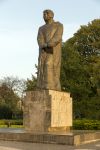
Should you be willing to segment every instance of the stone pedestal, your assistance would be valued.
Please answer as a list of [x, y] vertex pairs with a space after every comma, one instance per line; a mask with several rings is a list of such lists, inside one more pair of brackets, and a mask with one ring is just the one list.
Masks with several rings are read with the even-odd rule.
[[34, 91], [26, 92], [26, 95], [24, 101], [24, 125], [26, 130], [31, 132], [40, 131], [38, 132], [51, 131], [59, 131], [68, 130], [72, 125], [72, 98], [71, 98], [69, 93], [56, 91], [52, 90], [38, 90]]

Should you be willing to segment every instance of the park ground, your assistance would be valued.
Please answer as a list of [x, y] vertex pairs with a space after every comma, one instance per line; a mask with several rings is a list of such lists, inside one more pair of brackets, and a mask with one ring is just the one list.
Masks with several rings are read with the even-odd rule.
[[33, 143], [18, 142], [6, 141], [0, 141], [0, 150], [100, 150], [100, 141], [94, 142], [91, 143], [78, 146], [71, 146], [63, 145], [49, 144]]

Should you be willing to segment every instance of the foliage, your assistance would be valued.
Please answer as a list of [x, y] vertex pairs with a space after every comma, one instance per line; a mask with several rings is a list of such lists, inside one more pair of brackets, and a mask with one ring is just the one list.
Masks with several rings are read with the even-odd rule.
[[100, 19], [96, 19], [98, 20], [94, 20], [87, 25], [81, 27], [74, 35], [74, 36], [65, 42], [62, 47], [62, 57], [61, 76], [61, 82], [62, 90], [70, 92], [74, 102], [74, 117], [85, 118], [91, 118], [100, 119], [100, 112], [98, 108], [100, 104]]
[[26, 91], [30, 91], [36, 89], [37, 78], [36, 78], [33, 74], [31, 79], [27, 79], [26, 84]]
[[88, 58], [92, 56], [96, 56], [100, 54], [100, 19], [96, 19], [94, 20], [87, 25], [81, 26], [81, 29], [74, 35], [76, 39], [75, 41], [75, 45], [74, 45], [80, 53], [84, 58]]
[[20, 95], [18, 92], [18, 87], [23, 85], [21, 84], [23, 81], [22, 82], [20, 81], [16, 78], [11, 77], [7, 77], [1, 80], [0, 81], [0, 118], [5, 119], [12, 119], [13, 116], [19, 116], [16, 114], [21, 114], [21, 110], [19, 109], [21, 109], [18, 105], [20, 101], [21, 103], [22, 98], [18, 95]]
[[100, 97], [98, 96], [94, 97], [93, 97], [89, 99], [84, 99], [80, 101], [76, 102], [75, 100], [74, 103], [74, 116], [75, 118], [79, 118], [82, 119], [80, 118], [95, 119], [100, 120]]
[[15, 108], [17, 104], [17, 103], [20, 99], [14, 92], [13, 90], [8, 87], [4, 82], [0, 87], [0, 95], [2, 103], [3, 104], [9, 105], [7, 106], [13, 110], [15, 110]]
[[10, 107], [6, 104], [2, 104], [4, 105], [0, 105], [0, 119], [5, 119], [3, 118], [7, 119], [11, 119], [12, 117], [13, 112], [12, 111]]
[[100, 121], [96, 120], [88, 120], [84, 119], [82, 120], [74, 120], [73, 125], [73, 129], [78, 130], [100, 130]]
[[0, 120], [0, 127], [22, 127], [23, 125], [23, 120], [19, 119], [15, 120], [10, 120], [6, 119], [8, 120]]
[[74, 41], [75, 40], [71, 39], [69, 40], [63, 45], [62, 50], [62, 58], [61, 75], [61, 86], [63, 91], [67, 91], [71, 92], [72, 96], [74, 99], [79, 101], [80, 100], [83, 98], [89, 97], [87, 96], [90, 95], [92, 91], [91, 90], [91, 84], [88, 79], [88, 72], [84, 67], [82, 60], [82, 59], [79, 53], [73, 49], [71, 45], [72, 45]]
[[21, 97], [23, 95], [23, 91], [24, 91], [26, 87], [25, 80], [24, 79], [20, 79], [17, 77], [9, 76], [11, 77], [7, 76], [9, 77], [4, 77], [4, 78], [0, 80], [0, 84], [2, 85], [3, 84], [8, 85], [6, 86], [19, 96]]
[[90, 81], [93, 87], [100, 88], [100, 19], [95, 19], [86, 26], [81, 26], [81, 29], [74, 35], [76, 40], [75, 41], [74, 48], [79, 52], [82, 57], [83, 63], [84, 61], [84, 67], [85, 65], [87, 70], [88, 70], [90, 78]]
[[[26, 82], [26, 87], [25, 91], [28, 91], [35, 90], [37, 86], [37, 77], [33, 75], [32, 75], [31, 79], [28, 78]], [[36, 73], [35, 74], [37, 75], [38, 66], [35, 64]]]

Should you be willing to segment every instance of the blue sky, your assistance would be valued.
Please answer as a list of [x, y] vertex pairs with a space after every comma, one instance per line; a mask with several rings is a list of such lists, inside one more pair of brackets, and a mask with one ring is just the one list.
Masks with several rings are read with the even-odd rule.
[[55, 15], [55, 20], [60, 22], [63, 23], [64, 27], [63, 41], [65, 41], [69, 38], [72, 37], [75, 32], [79, 29], [80, 25], [84, 25], [93, 20], [94, 19], [100, 18], [100, 0], [46, 0], [0, 0], [0, 78], [2, 78], [6, 76], [17, 76], [20, 78], [25, 78], [23, 79], [29, 78], [32, 76], [30, 75], [35, 73], [35, 69], [34, 65], [37, 64], [38, 58], [37, 34], [39, 26], [43, 25], [44, 23], [43, 19], [42, 18], [42, 11], [46, 9], [51, 9], [54, 11]]

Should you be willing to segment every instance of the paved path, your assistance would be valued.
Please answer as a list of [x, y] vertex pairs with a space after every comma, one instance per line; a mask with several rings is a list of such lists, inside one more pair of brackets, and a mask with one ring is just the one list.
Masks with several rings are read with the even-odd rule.
[[[0, 141], [0, 150], [100, 150], [100, 141], [96, 142], [92, 142], [91, 144], [87, 144], [75, 147], [76, 146], [72, 147], [74, 146], [61, 145], [53, 144], [49, 144], [33, 143], [18, 142], [12, 141]], [[0, 129], [1, 134], [3, 132], [18, 133], [23, 133], [25, 132], [24, 129], [14, 129], [6, 128], [8, 129], [3, 128], [5, 129]], [[84, 132], [83, 130], [82, 132]]]
[[0, 150], [100, 150], [100, 141], [91, 143], [92, 144], [87, 144], [75, 147], [71, 146], [64, 145], [48, 144], [31, 143], [18, 142], [6, 141], [0, 141]]

